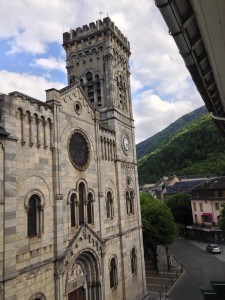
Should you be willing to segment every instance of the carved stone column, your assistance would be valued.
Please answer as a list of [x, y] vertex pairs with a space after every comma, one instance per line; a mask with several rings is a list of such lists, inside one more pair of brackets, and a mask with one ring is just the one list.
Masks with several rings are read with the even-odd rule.
[[40, 220], [39, 229], [39, 237], [41, 237], [41, 236], [44, 231], [44, 226], [43, 221], [44, 221], [43, 217], [44, 207], [43, 205], [40, 205], [39, 210], [40, 210], [39, 214], [40, 212], [40, 217], [39, 222]]
[[116, 155], [115, 146], [115, 142], [113, 142], [113, 150], [112, 148], [113, 152], [113, 160], [116, 160]]
[[107, 156], [106, 145], [106, 140], [104, 138], [104, 155], [105, 153], [104, 157], [106, 161], [107, 160]]
[[36, 117], [37, 131], [37, 148], [40, 148], [41, 147], [40, 134], [40, 124], [41, 120], [37, 117]]
[[113, 161], [113, 144], [112, 143], [114, 142], [110, 141], [110, 160]]
[[75, 225], [77, 229], [79, 226], [79, 202], [76, 198], [75, 205]]
[[48, 146], [47, 144], [46, 131], [46, 127], [48, 123], [47, 121], [43, 119], [43, 128], [44, 142], [43, 146], [45, 150]]
[[25, 113], [21, 112], [20, 114], [21, 120], [21, 143], [23, 146], [26, 142], [26, 138], [25, 131], [24, 121], [27, 115]]
[[104, 142], [102, 137], [100, 137], [101, 149], [102, 156], [102, 160], [104, 160]]
[[33, 123], [34, 117], [29, 115], [29, 145], [32, 147], [34, 143], [33, 140]]
[[55, 265], [55, 299], [58, 300], [64, 299], [63, 286], [63, 275], [65, 270], [62, 262], [57, 262]]
[[107, 148], [108, 156], [108, 160], [110, 160], [110, 142], [107, 138]]
[[54, 124], [52, 123], [50, 123], [50, 147], [52, 151], [55, 147], [54, 143], [54, 139], [53, 135], [54, 133], [53, 132], [54, 128]]

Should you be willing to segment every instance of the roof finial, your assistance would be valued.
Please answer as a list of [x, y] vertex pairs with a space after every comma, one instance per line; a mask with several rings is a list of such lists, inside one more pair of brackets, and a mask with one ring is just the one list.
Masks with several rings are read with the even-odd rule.
[[102, 12], [101, 9], [99, 13], [98, 13], [100, 16], [100, 21], [101, 19], [101, 15], [105, 12]]

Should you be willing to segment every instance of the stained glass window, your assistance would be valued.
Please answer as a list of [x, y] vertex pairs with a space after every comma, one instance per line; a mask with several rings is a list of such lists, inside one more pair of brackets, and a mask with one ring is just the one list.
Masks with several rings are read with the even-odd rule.
[[82, 170], [86, 165], [88, 161], [89, 157], [89, 150], [87, 140], [83, 134], [79, 132], [75, 132], [72, 136], [70, 140], [69, 147], [70, 154], [72, 161], [74, 165], [77, 169]]

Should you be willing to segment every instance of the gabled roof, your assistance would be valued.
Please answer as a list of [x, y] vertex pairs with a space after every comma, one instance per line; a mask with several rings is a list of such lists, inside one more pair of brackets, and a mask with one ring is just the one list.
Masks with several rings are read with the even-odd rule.
[[187, 193], [191, 193], [192, 189], [206, 181], [208, 179], [201, 179], [199, 180], [190, 180], [177, 182], [171, 187], [167, 190], [165, 194], [170, 194]]
[[198, 190], [213, 190], [217, 189], [215, 190], [221, 189], [225, 190], [225, 176], [221, 176], [223, 177], [217, 177], [204, 182], [194, 188], [193, 190], [197, 191]]
[[217, 177], [216, 175], [210, 174], [204, 175], [205, 174], [201, 175], [190, 175], [178, 176], [179, 179], [183, 181], [186, 180], [184, 181], [189, 180], [198, 180], [203, 179], [207, 180], [208, 179]]

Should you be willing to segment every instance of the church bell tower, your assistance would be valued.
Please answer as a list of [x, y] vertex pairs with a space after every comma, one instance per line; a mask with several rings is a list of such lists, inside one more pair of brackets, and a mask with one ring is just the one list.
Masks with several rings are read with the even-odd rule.
[[78, 84], [79, 82], [89, 100], [96, 109], [102, 112], [112, 111], [114, 109], [128, 117], [132, 117], [131, 107], [130, 84], [129, 58], [130, 56], [130, 45], [127, 39], [114, 24], [108, 16], [102, 20], [85, 25], [69, 32], [63, 33], [63, 45], [66, 52], [66, 64], [68, 80], [68, 85]]

